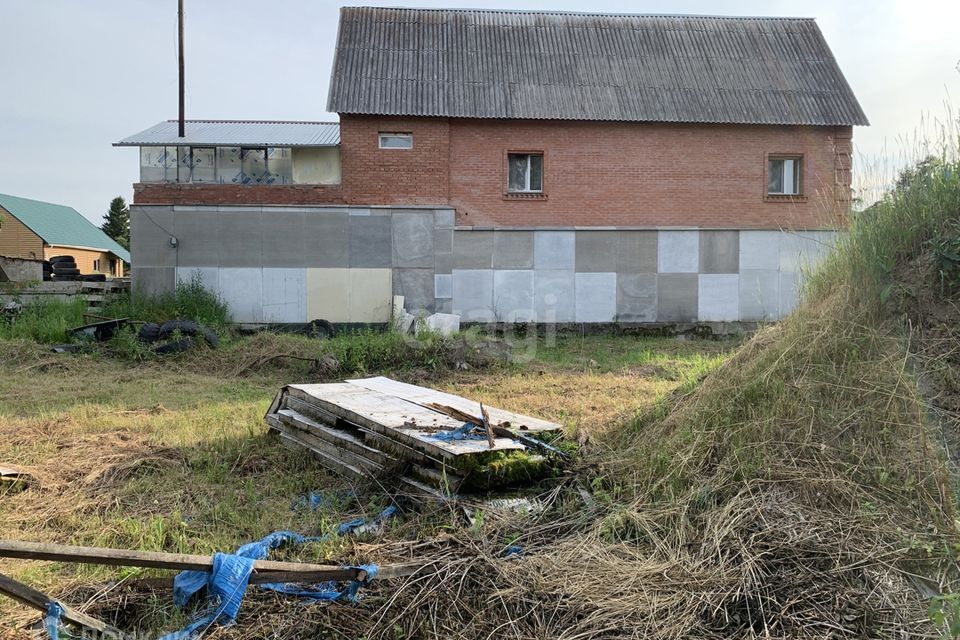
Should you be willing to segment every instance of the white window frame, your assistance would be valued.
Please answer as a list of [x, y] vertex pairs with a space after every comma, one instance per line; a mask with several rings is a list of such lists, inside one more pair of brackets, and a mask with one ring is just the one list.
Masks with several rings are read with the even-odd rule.
[[[413, 134], [408, 132], [378, 132], [378, 144], [380, 149], [391, 150], [409, 150], [413, 148]], [[385, 139], [390, 139], [403, 140], [407, 141], [407, 146], [392, 146], [384, 144]]]
[[[541, 152], [508, 152], [507, 157], [507, 164], [508, 170], [507, 179], [507, 189], [508, 193], [544, 193], [543, 185], [544, 179], [543, 172], [544, 154]], [[524, 188], [520, 189], [513, 189], [510, 184], [510, 174], [509, 176], [511, 156], [522, 156], [526, 157], [526, 166], [524, 178]], [[531, 168], [532, 164], [531, 159], [534, 155], [541, 158], [541, 166], [540, 189], [530, 189], [531, 173]]]
[[[802, 156], [785, 154], [771, 154], [767, 160], [767, 183], [766, 190], [768, 196], [798, 196], [802, 195], [803, 170], [803, 160]], [[780, 163], [782, 190], [778, 192], [769, 191], [771, 164], [775, 162]]]

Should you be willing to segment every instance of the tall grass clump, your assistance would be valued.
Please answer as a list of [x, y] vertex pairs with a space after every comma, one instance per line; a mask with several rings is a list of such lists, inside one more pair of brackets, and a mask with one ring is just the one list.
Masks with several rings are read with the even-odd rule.
[[112, 296], [104, 307], [103, 314], [113, 317], [128, 317], [134, 320], [159, 323], [174, 319], [191, 319], [222, 334], [226, 333], [230, 321], [228, 305], [215, 293], [206, 288], [197, 275], [189, 281], [179, 281], [173, 292], [151, 295], [125, 293]]
[[516, 637], [607, 638], [796, 638], [937, 637], [960, 625], [960, 578], [954, 490], [947, 456], [940, 444], [943, 427], [919, 381], [925, 361], [915, 358], [913, 330], [925, 320], [909, 300], [923, 296], [936, 298], [938, 322], [948, 329], [938, 344], [940, 362], [960, 373], [960, 298], [952, 283], [960, 201], [956, 139], [950, 139], [949, 152], [905, 170], [884, 198], [855, 216], [834, 254], [810, 277], [804, 301], [790, 317], [759, 332], [731, 358], [645, 414], [603, 434], [585, 454], [595, 472], [589, 499], [574, 491], [537, 517], [500, 533], [525, 552], [521, 562], [496, 561], [503, 549], [476, 544], [484, 559], [474, 562], [457, 555], [417, 584], [430, 598], [394, 597], [371, 619], [400, 620], [410, 638], [426, 630], [457, 629], [457, 637], [488, 637], [507, 630]]
[[23, 305], [21, 312], [12, 318], [0, 318], [0, 339], [25, 339], [41, 343], [60, 343], [68, 341], [67, 330], [84, 324], [84, 314], [88, 308], [85, 300], [78, 299], [67, 301], [54, 300], [33, 302]]

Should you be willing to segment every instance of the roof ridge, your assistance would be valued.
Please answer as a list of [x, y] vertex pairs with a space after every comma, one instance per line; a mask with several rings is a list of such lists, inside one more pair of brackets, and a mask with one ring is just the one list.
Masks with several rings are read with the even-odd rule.
[[12, 194], [0, 193], [0, 198], [15, 198], [21, 200], [38, 203], [42, 204], [68, 208], [75, 210], [74, 208], [69, 205], [61, 204], [33, 198], [28, 198], [23, 196], [19, 196]]
[[[282, 120], [270, 120], [218, 119], [186, 119], [184, 123], [214, 123], [237, 124], [290, 124], [313, 125], [339, 125], [339, 122], [325, 121]], [[172, 124], [180, 121], [176, 119], [168, 119], [165, 121]]]
[[402, 11], [464, 13], [539, 15], [577, 16], [592, 17], [625, 17], [648, 18], [679, 18], [702, 19], [735, 20], [803, 21], [816, 21], [815, 17], [793, 16], [768, 16], [662, 13], [595, 12], [552, 10], [508, 9], [470, 8], [414, 7], [389, 7], [362, 5], [341, 6], [341, 10], [358, 9], [363, 9], [389, 11]]

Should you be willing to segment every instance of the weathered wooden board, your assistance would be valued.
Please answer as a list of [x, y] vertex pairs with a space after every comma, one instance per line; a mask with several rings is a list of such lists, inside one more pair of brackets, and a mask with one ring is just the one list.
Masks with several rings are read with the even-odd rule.
[[[349, 384], [385, 394], [423, 406], [430, 403], [445, 404], [472, 415], [480, 416], [480, 406], [478, 402], [466, 399], [459, 396], [423, 387], [400, 382], [384, 377], [372, 377], [374, 378], [346, 380]], [[496, 426], [509, 421], [511, 430], [541, 431], [559, 431], [563, 427], [559, 424], [484, 405], [488, 412], [491, 420]]]
[[316, 422], [291, 409], [281, 409], [277, 413], [281, 421], [293, 428], [301, 429], [312, 436], [348, 451], [383, 466], [396, 463], [396, 459], [381, 451], [364, 443], [364, 441], [350, 433]]
[[[459, 428], [460, 423], [444, 415], [415, 403], [384, 393], [348, 383], [289, 385], [286, 389], [289, 394], [318, 405], [325, 410], [359, 425], [402, 442], [427, 453], [447, 459], [453, 459], [463, 455], [481, 454], [492, 451], [485, 440], [472, 440], [444, 441], [433, 437], [437, 432]], [[509, 438], [495, 438], [493, 451], [524, 450], [525, 446]]]

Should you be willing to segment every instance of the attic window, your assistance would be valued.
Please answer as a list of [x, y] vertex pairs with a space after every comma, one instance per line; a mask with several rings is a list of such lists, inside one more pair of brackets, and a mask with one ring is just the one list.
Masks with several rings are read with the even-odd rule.
[[539, 193], [543, 191], [543, 153], [508, 153], [508, 193]]
[[774, 196], [793, 196], [802, 194], [801, 184], [802, 178], [802, 158], [798, 156], [769, 156], [768, 161], [768, 172], [767, 177], [768, 183], [767, 194]]
[[379, 132], [379, 149], [411, 149], [413, 145], [411, 133], [385, 132]]

